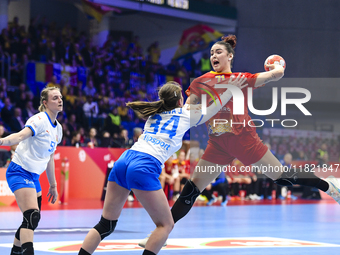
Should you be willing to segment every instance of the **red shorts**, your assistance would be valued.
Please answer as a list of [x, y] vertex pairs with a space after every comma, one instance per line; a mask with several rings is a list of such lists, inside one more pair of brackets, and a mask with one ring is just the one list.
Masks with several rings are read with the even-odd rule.
[[223, 165], [229, 165], [236, 158], [241, 161], [245, 166], [250, 165], [257, 162], [264, 156], [268, 149], [262, 142], [256, 132], [244, 132], [239, 135], [235, 135], [231, 133], [226, 133], [219, 136], [210, 136], [209, 138], [207, 147], [202, 157], [205, 160], [216, 164]]

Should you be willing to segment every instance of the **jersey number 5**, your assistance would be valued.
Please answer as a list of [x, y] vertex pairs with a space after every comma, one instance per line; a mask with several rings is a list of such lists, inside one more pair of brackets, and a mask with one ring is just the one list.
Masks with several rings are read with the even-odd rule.
[[[170, 139], [176, 135], [176, 132], [177, 130], [180, 117], [181, 116], [172, 116], [168, 121], [163, 124], [161, 128], [160, 133], [164, 133], [168, 134]], [[153, 132], [145, 132], [151, 134], [155, 134], [158, 132], [160, 123], [162, 121], [162, 117], [159, 115], [157, 114], [150, 118], [156, 120], [156, 122], [151, 124], [150, 127], [155, 129], [154, 130]], [[173, 122], [174, 122], [171, 130], [169, 129], [165, 129]]]
[[54, 151], [55, 144], [57, 144], [53, 141], [51, 141], [50, 147], [51, 148], [47, 151], [52, 152]]

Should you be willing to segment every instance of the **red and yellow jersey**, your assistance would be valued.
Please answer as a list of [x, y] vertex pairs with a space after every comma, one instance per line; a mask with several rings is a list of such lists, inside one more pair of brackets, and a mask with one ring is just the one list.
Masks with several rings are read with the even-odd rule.
[[[246, 83], [249, 85], [245, 87], [242, 90], [244, 97], [244, 115], [233, 115], [233, 98], [225, 105], [221, 109], [221, 110], [208, 121], [206, 123], [208, 130], [209, 135], [213, 135], [218, 136], [228, 132], [238, 135], [244, 131], [249, 131], [249, 129], [256, 129], [248, 125], [248, 121], [250, 121], [251, 125], [254, 126], [248, 113], [248, 108], [247, 103], [248, 93], [247, 88], [250, 87], [255, 90], [255, 87], [254, 87], [258, 74], [243, 73], [247, 79]], [[209, 87], [214, 87], [218, 83], [222, 84], [223, 80], [228, 81], [232, 74], [237, 77], [239, 73], [218, 73], [213, 71], [211, 71], [197, 78], [192, 82], [190, 86], [186, 91], [187, 96], [190, 96], [191, 93], [199, 97], [200, 100], [202, 94], [207, 94], [207, 107], [214, 102], [210, 95], [206, 91], [208, 90], [210, 94], [214, 96], [214, 99], [218, 101], [218, 96], [214, 91], [214, 90], [219, 94], [223, 93], [227, 89], [218, 89], [210, 90]], [[226, 124], [219, 124], [214, 126], [214, 119], [220, 119], [227, 120]], [[201, 84], [204, 83], [205, 85]]]
[[164, 165], [165, 172], [170, 175], [172, 175], [173, 170], [176, 168], [176, 162], [174, 162], [175, 160], [169, 160], [165, 162]]
[[185, 160], [181, 162], [180, 163], [177, 159], [177, 163], [178, 167], [180, 173], [189, 173], [190, 175], [190, 162], [189, 160]]

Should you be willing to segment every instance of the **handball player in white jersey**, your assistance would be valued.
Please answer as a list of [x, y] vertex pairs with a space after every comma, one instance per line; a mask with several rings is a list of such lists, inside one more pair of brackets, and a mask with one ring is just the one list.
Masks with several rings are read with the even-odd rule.
[[38, 225], [40, 219], [41, 199], [41, 187], [39, 181], [40, 175], [46, 170], [48, 180], [50, 185], [48, 195], [48, 201], [55, 203], [58, 195], [55, 174], [54, 157], [54, 152], [58, 143], [62, 140], [62, 128], [56, 119], [59, 112], [63, 110], [63, 103], [62, 96], [59, 89], [55, 87], [49, 87], [41, 91], [40, 105], [39, 109], [40, 113], [36, 114], [27, 120], [25, 126], [20, 132], [12, 134], [4, 138], [0, 139], [0, 145], [9, 146], [18, 144], [12, 160], [7, 169], [6, 177], [9, 187], [14, 194], [18, 205], [23, 214], [23, 221], [16, 234], [11, 254], [17, 254], [30, 255], [34, 254], [33, 243], [33, 239], [34, 231]]
[[[157, 254], [163, 245], [174, 225], [167, 199], [162, 189], [161, 184], [158, 178], [162, 170], [164, 163], [170, 156], [181, 148], [182, 144], [182, 139], [186, 131], [191, 127], [198, 124], [203, 123], [218, 112], [224, 104], [228, 102], [232, 96], [231, 92], [227, 90], [220, 96], [222, 104], [212, 105], [207, 108], [207, 114], [203, 116], [199, 105], [193, 106], [183, 105], [182, 88], [175, 82], [168, 82], [159, 90], [158, 94], [160, 100], [155, 102], [135, 102], [127, 103], [127, 106], [140, 113], [144, 117], [148, 119], [144, 127], [144, 131], [132, 148], [124, 152], [115, 163], [109, 176], [107, 189], [102, 216], [98, 224], [87, 234], [79, 254], [84, 255], [92, 254], [102, 240], [113, 232], [125, 202], [131, 190], [133, 191], [139, 201], [147, 211], [157, 227], [153, 232], [149, 240], [146, 245], [143, 255], [150, 255]], [[232, 77], [225, 83], [241, 87], [245, 80], [244, 76], [239, 75], [238, 77]]]

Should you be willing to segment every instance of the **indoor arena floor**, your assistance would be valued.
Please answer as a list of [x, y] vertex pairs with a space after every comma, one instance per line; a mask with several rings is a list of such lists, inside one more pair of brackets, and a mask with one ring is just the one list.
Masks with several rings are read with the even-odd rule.
[[[162, 249], [159, 254], [271, 254], [318, 254], [340, 254], [340, 205], [332, 201], [310, 201], [298, 200], [291, 203], [284, 202], [266, 203], [261, 202], [237, 203], [229, 202], [228, 207], [214, 206], [195, 206], [187, 216], [176, 224], [169, 238], [167, 247]], [[62, 208], [57, 206], [51, 207], [44, 205], [42, 212], [42, 218], [36, 231], [34, 240], [35, 254], [77, 254], [83, 240], [89, 229], [97, 223], [100, 218], [101, 212], [100, 206], [96, 209], [72, 209], [72, 206]], [[137, 246], [138, 241], [142, 239], [154, 229], [154, 225], [144, 209], [136, 201], [128, 208], [124, 208], [114, 233], [101, 243], [95, 254], [123, 254], [142, 254], [142, 249]], [[10, 254], [11, 243], [17, 227], [23, 218], [16, 207], [0, 207], [0, 255]]]

